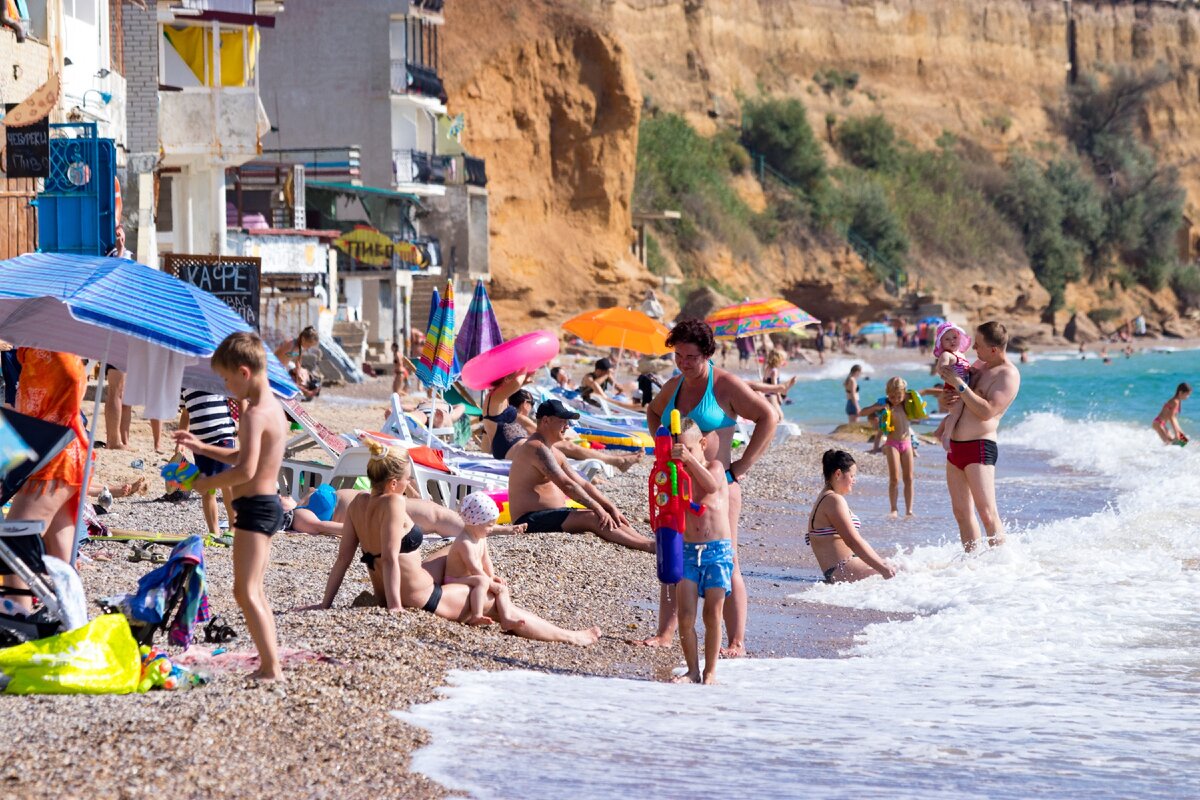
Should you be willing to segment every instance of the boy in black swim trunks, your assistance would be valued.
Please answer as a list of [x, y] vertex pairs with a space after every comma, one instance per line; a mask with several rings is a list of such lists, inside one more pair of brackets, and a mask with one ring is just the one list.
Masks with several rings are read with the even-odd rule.
[[268, 381], [266, 349], [257, 335], [247, 332], [233, 334], [223, 341], [211, 358], [212, 368], [224, 381], [231, 396], [248, 402], [241, 416], [236, 448], [224, 448], [202, 443], [194, 434], [182, 430], [175, 434], [176, 442], [200, 455], [233, 465], [231, 469], [216, 475], [199, 477], [191, 487], [201, 493], [221, 488], [232, 493], [234, 541], [233, 550], [234, 594], [260, 657], [260, 667], [253, 677], [268, 680], [282, 678], [274, 619], [264, 588], [263, 577], [270, 553], [271, 536], [281, 528], [283, 511], [277, 491], [277, 482], [288, 428], [282, 407], [273, 395]]

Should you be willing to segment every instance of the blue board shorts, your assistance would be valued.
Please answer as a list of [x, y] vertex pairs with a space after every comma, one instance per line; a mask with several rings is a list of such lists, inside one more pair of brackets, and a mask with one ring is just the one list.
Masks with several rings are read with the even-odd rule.
[[727, 597], [731, 593], [732, 587], [733, 557], [734, 553], [732, 540], [718, 540], [700, 543], [683, 542], [683, 580], [695, 583], [698, 588], [698, 593], [702, 598], [708, 588], [723, 588]]

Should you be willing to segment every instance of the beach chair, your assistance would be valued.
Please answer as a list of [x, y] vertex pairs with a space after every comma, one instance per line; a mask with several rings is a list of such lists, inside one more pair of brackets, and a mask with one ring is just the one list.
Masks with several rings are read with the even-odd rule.
[[[280, 474], [280, 479], [285, 493], [298, 500], [302, 497], [306, 487], [314, 487], [328, 481], [332, 475], [333, 466], [354, 441], [336, 433], [317, 421], [296, 398], [281, 401], [288, 418], [302, 429], [286, 443]], [[322, 459], [314, 461], [313, 454]]]
[[[2, 521], [0, 525], [0, 578], [4, 583], [0, 587], [0, 648], [7, 647], [51, 636], [66, 631], [64, 609], [49, 573], [42, 535], [44, 523], [40, 521]], [[39, 601], [28, 613], [10, 598], [31, 597]], [[27, 588], [16, 588], [10, 583], [14, 577], [24, 582]]]
[[[490, 491], [503, 490], [507, 485], [507, 475], [463, 474], [451, 468], [451, 472], [444, 472], [422, 465], [410, 457], [410, 467], [413, 484], [421, 498], [438, 503], [456, 512], [462, 499], [474, 491]], [[352, 487], [359, 477], [366, 477], [370, 451], [366, 446], [356, 446], [347, 450], [339, 460], [330, 479], [330, 483], [335, 489]], [[410, 447], [414, 445], [395, 440], [396, 445]]]

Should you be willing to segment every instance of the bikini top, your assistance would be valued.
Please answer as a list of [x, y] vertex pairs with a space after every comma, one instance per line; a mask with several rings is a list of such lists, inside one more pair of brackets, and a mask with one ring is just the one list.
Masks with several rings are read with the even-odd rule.
[[[414, 552], [419, 549], [423, 541], [424, 536], [423, 532], [418, 526], [414, 524], [401, 540], [400, 547], [400, 553], [403, 554]], [[366, 564], [369, 570], [373, 570], [376, 559], [381, 558], [381, 554], [370, 553], [364, 550], [360, 558], [360, 562]]]
[[[723, 428], [736, 426], [736, 421], [728, 416], [718, 403], [713, 392], [714, 370], [713, 363], [710, 359], [709, 364], [707, 387], [704, 394], [698, 404], [688, 412], [682, 415], [690, 418], [695, 422], [702, 433], [706, 433]], [[677, 385], [674, 392], [664, 408], [662, 416], [664, 420], [669, 419], [671, 411], [676, 408], [677, 395], [683, 382], [682, 377]]]
[[[835, 527], [831, 526], [816, 528], [811, 528], [811, 520], [815, 518], [815, 514], [821, 503], [829, 495], [826, 493], [818, 500], [810, 518], [810, 529], [805, 535], [805, 545], [811, 545], [811, 537], [839, 536]], [[861, 523], [859, 518], [851, 511], [850, 516], [853, 527], [857, 530], [861, 530]]]

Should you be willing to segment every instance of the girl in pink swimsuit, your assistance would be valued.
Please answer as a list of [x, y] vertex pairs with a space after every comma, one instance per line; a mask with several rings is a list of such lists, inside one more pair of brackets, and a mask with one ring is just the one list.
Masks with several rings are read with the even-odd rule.
[[906, 517], [913, 517], [914, 487], [913, 478], [914, 454], [910, 422], [905, 411], [904, 404], [908, 394], [908, 386], [902, 377], [891, 377], [886, 384], [886, 397], [878, 399], [875, 404], [861, 410], [859, 415], [864, 416], [879, 412], [881, 431], [885, 433], [884, 451], [889, 469], [889, 497], [891, 506], [890, 517], [895, 518], [899, 515], [897, 506], [900, 481], [903, 477]]

